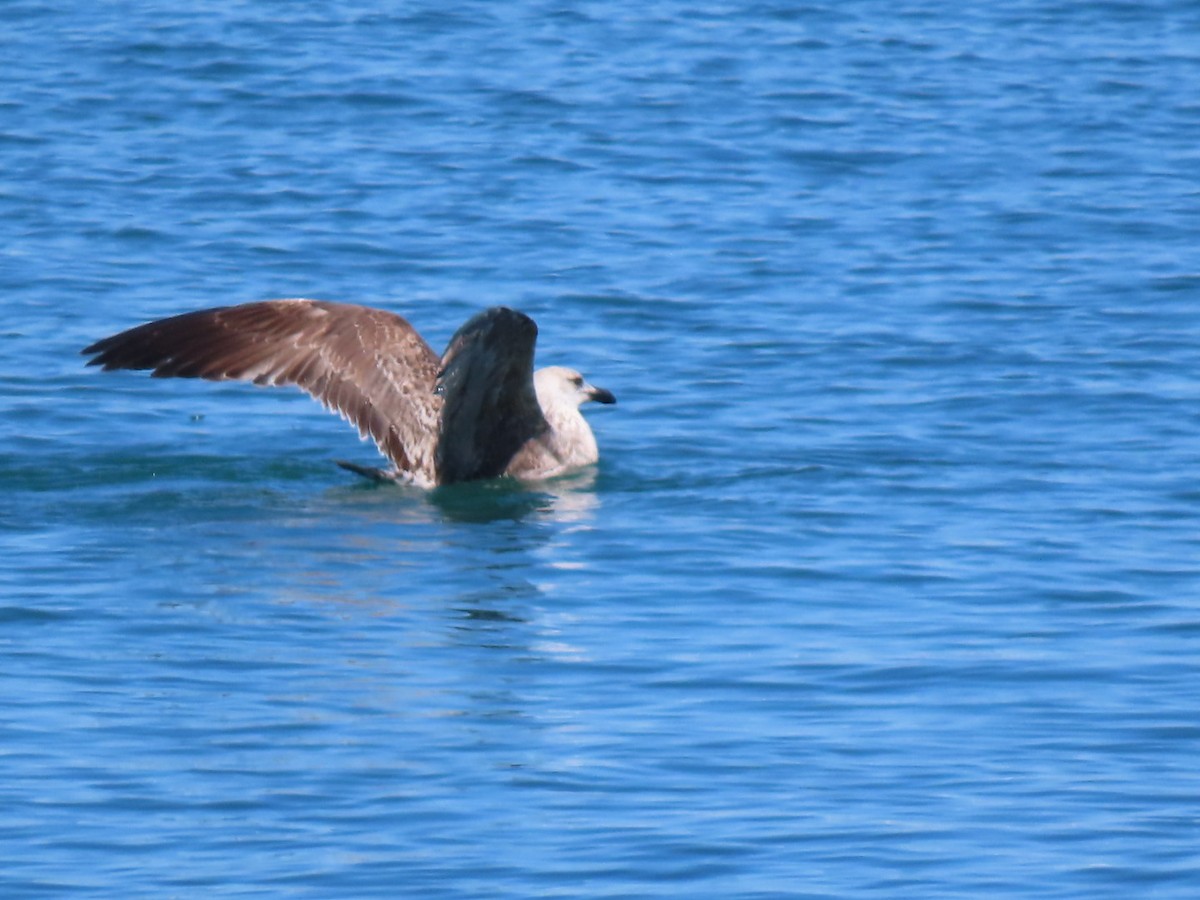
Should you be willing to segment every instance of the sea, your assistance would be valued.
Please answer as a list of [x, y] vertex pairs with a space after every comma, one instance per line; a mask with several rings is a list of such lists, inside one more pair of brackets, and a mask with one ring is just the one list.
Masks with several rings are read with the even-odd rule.
[[[849, 0], [510, 0], [92, 2], [0, 3], [0, 758], [0, 896], [7, 898], [1197, 898], [1200, 886], [1200, 5], [1186, 0]], [[439, 353], [463, 321], [491, 305], [521, 309], [539, 323], [538, 365], [572, 365], [619, 401], [586, 409], [602, 452], [598, 466], [541, 484], [495, 480], [432, 490], [368, 483], [332, 463], [380, 464], [375, 447], [298, 391], [88, 369], [82, 347], [138, 323], [201, 308], [290, 296], [370, 304], [406, 317]]]

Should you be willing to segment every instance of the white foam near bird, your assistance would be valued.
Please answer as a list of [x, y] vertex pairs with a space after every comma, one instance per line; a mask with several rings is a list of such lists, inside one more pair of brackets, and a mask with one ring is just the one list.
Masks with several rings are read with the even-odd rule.
[[104, 369], [149, 369], [154, 377], [185, 377], [297, 386], [356, 426], [363, 438], [371, 438], [392, 465], [384, 470], [339, 461], [343, 467], [370, 478], [407, 481], [425, 487], [504, 476], [527, 480], [543, 479], [595, 463], [599, 456], [596, 440], [579, 407], [586, 402], [615, 403], [612, 392], [589, 385], [577, 371], [556, 365], [533, 372], [537, 325], [524, 313], [497, 306], [474, 315], [455, 333], [440, 358], [404, 318], [384, 310], [365, 306], [292, 298], [206, 309], [143, 324], [93, 343], [82, 351]]

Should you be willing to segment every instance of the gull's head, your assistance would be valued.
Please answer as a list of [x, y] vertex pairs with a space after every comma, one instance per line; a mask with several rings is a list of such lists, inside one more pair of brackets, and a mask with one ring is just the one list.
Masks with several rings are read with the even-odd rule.
[[534, 384], [539, 404], [544, 409], [552, 407], [566, 406], [577, 408], [584, 403], [592, 401], [604, 404], [612, 404], [617, 401], [610, 391], [590, 385], [578, 371], [563, 366], [552, 366], [536, 370], [534, 377]]

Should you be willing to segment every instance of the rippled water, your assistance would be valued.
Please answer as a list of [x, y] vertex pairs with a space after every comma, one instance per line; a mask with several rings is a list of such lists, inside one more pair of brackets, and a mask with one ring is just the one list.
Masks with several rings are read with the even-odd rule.
[[[5, 4], [0, 89], [0, 648], [0, 887], [4, 896], [581, 896], [1194, 897], [1200, 890], [1200, 610], [1198, 428], [1200, 13], [1189, 3], [510, 3], [293, 5], [215, 0], [176, 10], [153, 4]], [[281, 296], [311, 296], [376, 304], [406, 315], [438, 348], [474, 310], [508, 303], [539, 320], [541, 362], [573, 364], [621, 400], [590, 415], [604, 455], [598, 469], [533, 489], [498, 482], [430, 493], [358, 483], [331, 459], [375, 460], [373, 448], [299, 394], [85, 370], [77, 350], [111, 331], [192, 308]]]

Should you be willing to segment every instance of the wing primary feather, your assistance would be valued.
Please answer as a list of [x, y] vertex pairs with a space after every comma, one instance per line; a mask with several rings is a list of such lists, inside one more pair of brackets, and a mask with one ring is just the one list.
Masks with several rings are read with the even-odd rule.
[[440, 360], [405, 319], [385, 311], [362, 306], [307, 300], [280, 300], [199, 310], [140, 325], [91, 344], [82, 352], [103, 369], [150, 369], [155, 377], [190, 377], [218, 380], [233, 379], [268, 385], [295, 385], [354, 424], [362, 436], [370, 436], [399, 471], [432, 483], [441, 398], [433, 394]]

